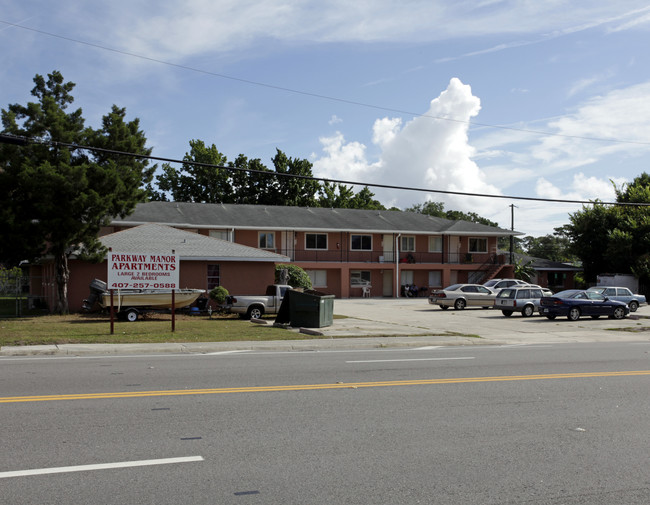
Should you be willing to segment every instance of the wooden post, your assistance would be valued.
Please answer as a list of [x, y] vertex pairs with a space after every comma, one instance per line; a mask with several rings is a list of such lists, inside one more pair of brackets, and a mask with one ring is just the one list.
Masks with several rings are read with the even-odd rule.
[[114, 290], [110, 288], [110, 335], [114, 334], [114, 313], [113, 298], [113, 294]]

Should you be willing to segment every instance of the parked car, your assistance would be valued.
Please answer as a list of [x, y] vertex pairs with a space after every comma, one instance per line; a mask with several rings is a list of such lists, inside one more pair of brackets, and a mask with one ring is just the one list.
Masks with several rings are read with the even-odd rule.
[[485, 308], [491, 308], [494, 304], [496, 294], [484, 286], [476, 284], [455, 284], [440, 290], [434, 290], [430, 295], [428, 299], [429, 303], [440, 306], [441, 309], [445, 310], [452, 306], [459, 311], [467, 306], [477, 306]]
[[582, 316], [589, 316], [595, 319], [603, 315], [616, 319], [623, 319], [629, 312], [629, 308], [625, 303], [608, 299], [601, 294], [594, 291], [576, 290], [566, 290], [556, 294], [551, 297], [541, 297], [539, 313], [549, 319], [554, 319], [558, 316], [564, 316], [573, 321], [577, 320]]
[[527, 284], [523, 281], [518, 279], [492, 279], [482, 284], [491, 290], [496, 293], [500, 290], [504, 288], [518, 285], [522, 285]]
[[543, 296], [547, 296], [549, 297], [553, 296], [553, 292], [551, 289], [537, 285], [533, 284], [527, 284], [527, 287], [541, 289], [543, 294]]
[[593, 291], [601, 294], [609, 299], [623, 302], [627, 304], [631, 312], [635, 312], [640, 305], [646, 304], [646, 297], [643, 295], [633, 294], [631, 290], [625, 287], [612, 287], [598, 286], [589, 288], [588, 291]]
[[515, 286], [501, 289], [496, 296], [494, 307], [501, 310], [504, 316], [509, 317], [515, 312], [519, 312], [525, 317], [529, 317], [539, 310], [540, 304], [540, 299], [544, 296], [542, 288], [529, 285], [527, 286]]

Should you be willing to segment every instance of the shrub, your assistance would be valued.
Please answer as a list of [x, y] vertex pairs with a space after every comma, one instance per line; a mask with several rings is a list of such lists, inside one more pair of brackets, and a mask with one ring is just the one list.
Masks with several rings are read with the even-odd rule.
[[287, 270], [289, 277], [287, 284], [295, 288], [311, 289], [312, 285], [311, 280], [307, 274], [302, 268], [295, 265], [287, 264], [276, 265], [275, 274], [275, 282], [280, 284], [280, 278], [282, 270]]
[[209, 297], [213, 300], [220, 305], [224, 303], [229, 293], [227, 289], [221, 286], [214, 287], [209, 293]]

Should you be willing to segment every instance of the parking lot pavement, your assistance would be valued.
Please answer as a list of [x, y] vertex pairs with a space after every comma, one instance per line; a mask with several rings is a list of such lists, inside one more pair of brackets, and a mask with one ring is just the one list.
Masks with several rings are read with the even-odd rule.
[[504, 317], [500, 310], [475, 308], [442, 310], [437, 306], [429, 304], [427, 298], [389, 299], [337, 299], [334, 303], [334, 316], [347, 316], [342, 318], [335, 317], [333, 326], [318, 329], [323, 335], [332, 337], [369, 335], [382, 336], [446, 336], [451, 341], [458, 338], [485, 343], [581, 342], [610, 341], [650, 341], [650, 307], [646, 305], [622, 320], [582, 318], [574, 323], [562, 317], [552, 321], [538, 315], [526, 318], [516, 314], [508, 318]]
[[[0, 348], [0, 356], [54, 355], [63, 356], [169, 353], [205, 353], [250, 350], [303, 351], [312, 350], [377, 348], [384, 347], [415, 347], [457, 345], [492, 345], [554, 343], [650, 341], [650, 307], [644, 306], [623, 320], [582, 318], [574, 323], [563, 317], [552, 321], [537, 315], [527, 318], [515, 315], [506, 319], [499, 310], [475, 308], [442, 310], [423, 297], [411, 299], [368, 298], [364, 299], [335, 299], [334, 304], [334, 318], [332, 326], [315, 329], [301, 329], [306, 339], [298, 340], [143, 344], [74, 344], [31, 346], [8, 346]], [[264, 324], [272, 324], [273, 320], [264, 320]]]

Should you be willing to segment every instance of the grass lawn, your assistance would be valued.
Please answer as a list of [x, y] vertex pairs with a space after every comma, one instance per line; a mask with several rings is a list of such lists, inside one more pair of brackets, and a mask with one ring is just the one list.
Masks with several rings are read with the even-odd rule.
[[192, 316], [181, 314], [175, 314], [175, 331], [171, 332], [171, 316], [167, 314], [151, 314], [134, 322], [114, 321], [114, 333], [110, 335], [110, 319], [108, 315], [88, 314], [72, 314], [66, 316], [44, 315], [16, 318], [0, 318], [0, 346], [34, 345], [76, 343], [153, 343], [287, 340], [314, 338], [297, 332], [271, 326], [274, 318], [267, 319], [269, 324], [256, 324], [233, 316], [205, 315]]

